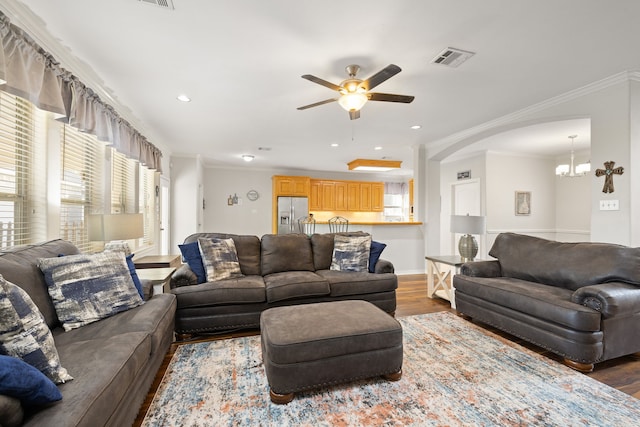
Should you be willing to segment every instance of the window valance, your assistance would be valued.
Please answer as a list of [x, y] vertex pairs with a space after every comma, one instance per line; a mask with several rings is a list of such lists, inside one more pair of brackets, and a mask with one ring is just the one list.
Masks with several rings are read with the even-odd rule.
[[151, 169], [155, 169], [161, 172], [161, 151], [151, 143], [109, 105], [102, 101], [92, 89], [86, 86], [74, 75], [60, 66], [58, 62], [26, 33], [11, 23], [8, 17], [0, 11], [0, 89], [28, 100], [41, 109], [60, 115], [60, 120], [82, 131], [95, 135], [100, 140], [110, 142], [115, 149], [129, 157], [139, 161]]

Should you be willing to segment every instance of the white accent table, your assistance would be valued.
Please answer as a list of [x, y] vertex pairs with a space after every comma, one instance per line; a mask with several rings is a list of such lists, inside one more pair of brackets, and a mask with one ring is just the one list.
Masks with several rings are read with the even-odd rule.
[[162, 293], [169, 292], [169, 282], [176, 268], [172, 267], [164, 267], [160, 268], [147, 268], [136, 270], [139, 279], [150, 281], [153, 286], [153, 295]]
[[[470, 262], [464, 260], [458, 255], [434, 255], [425, 257], [427, 264], [427, 296], [432, 299], [434, 295], [447, 300], [451, 302], [451, 307], [456, 309], [455, 298], [455, 290], [453, 286], [453, 275], [459, 274], [460, 268], [465, 262]], [[473, 261], [480, 261], [477, 258]]]

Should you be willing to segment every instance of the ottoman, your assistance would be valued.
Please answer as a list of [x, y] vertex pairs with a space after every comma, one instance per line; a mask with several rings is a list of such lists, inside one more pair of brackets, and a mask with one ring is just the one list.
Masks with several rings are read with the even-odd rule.
[[262, 357], [270, 389], [271, 401], [278, 404], [288, 404], [293, 398], [295, 392], [379, 375], [393, 381], [400, 380], [403, 357], [403, 343], [402, 328], [398, 321], [374, 305], [365, 301], [353, 300], [298, 305], [272, 308], [263, 312], [260, 319], [261, 333]]

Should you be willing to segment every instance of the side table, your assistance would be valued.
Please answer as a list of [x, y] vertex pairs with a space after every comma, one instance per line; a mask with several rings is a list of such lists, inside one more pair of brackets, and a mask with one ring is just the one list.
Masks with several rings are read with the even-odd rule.
[[453, 276], [459, 273], [461, 265], [466, 262], [458, 255], [435, 255], [424, 257], [427, 261], [427, 296], [431, 299], [435, 295], [451, 302], [451, 307], [456, 309], [455, 298], [455, 290], [453, 286]]
[[136, 270], [153, 268], [157, 268], [172, 267], [177, 269], [181, 264], [181, 255], [149, 255], [133, 259]]
[[147, 280], [151, 282], [153, 286], [153, 295], [165, 292], [169, 292], [169, 282], [176, 269], [175, 267], [163, 267], [161, 268], [145, 268], [138, 270], [136, 268], [136, 272], [140, 280]]

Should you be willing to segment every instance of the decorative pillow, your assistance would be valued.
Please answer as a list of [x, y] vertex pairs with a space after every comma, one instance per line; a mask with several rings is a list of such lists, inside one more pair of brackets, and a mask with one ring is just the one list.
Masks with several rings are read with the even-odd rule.
[[369, 261], [369, 266], [368, 268], [370, 273], [375, 273], [375, 267], [381, 255], [382, 251], [386, 248], [386, 244], [375, 241], [372, 241], [371, 243]]
[[206, 270], [206, 275], [207, 281], [216, 281], [231, 278], [243, 277], [237, 255], [236, 247], [232, 239], [199, 238], [198, 242], [203, 263]]
[[181, 245], [178, 245], [182, 254], [183, 258], [189, 266], [192, 272], [196, 275], [198, 279], [198, 283], [206, 283], [206, 272], [203, 263], [198, 242], [193, 242]]
[[351, 236], [335, 235], [334, 242], [334, 248], [330, 270], [351, 271], [356, 272], [367, 271], [370, 252], [371, 240], [371, 235], [361, 236]]
[[21, 288], [7, 281], [0, 274], [0, 353], [6, 355], [19, 358], [38, 369], [56, 383], [61, 383], [74, 379], [60, 365], [59, 358], [53, 337], [41, 314], [27, 293]]
[[134, 262], [133, 260], [134, 254], [126, 255], [126, 260], [130, 275], [135, 286], [141, 298], [144, 299], [144, 292], [142, 284], [137, 274]]
[[50, 403], [61, 400], [62, 396], [56, 385], [39, 370], [23, 361], [15, 357], [0, 355], [0, 394], [14, 397], [19, 399], [24, 406], [40, 405]]
[[127, 242], [125, 241], [110, 241], [112, 242], [107, 242], [104, 246], [103, 251], [108, 252], [122, 252], [127, 256], [131, 254], [131, 251], [129, 246]]
[[40, 258], [38, 264], [44, 275], [57, 315], [65, 330], [68, 331], [116, 314], [138, 306], [144, 303], [133, 283], [124, 255], [118, 252], [104, 252], [95, 254], [84, 254], [72, 255], [60, 258]]

